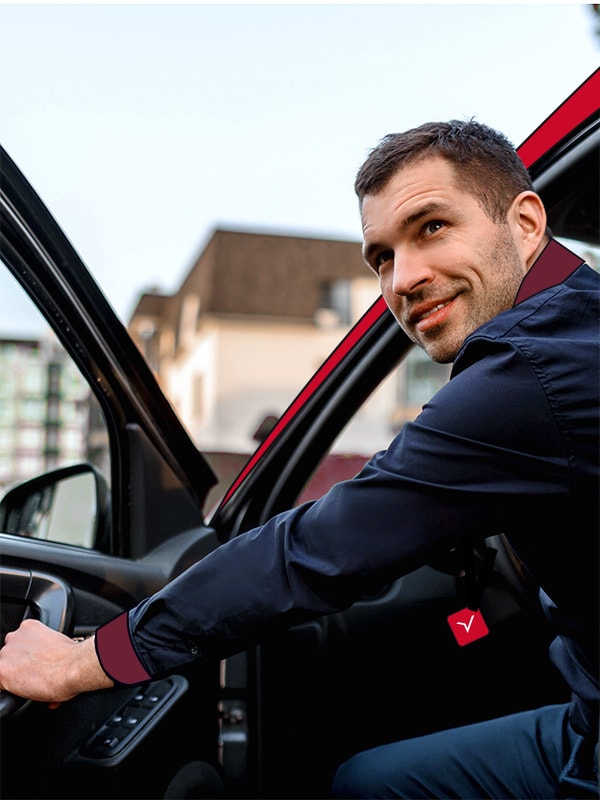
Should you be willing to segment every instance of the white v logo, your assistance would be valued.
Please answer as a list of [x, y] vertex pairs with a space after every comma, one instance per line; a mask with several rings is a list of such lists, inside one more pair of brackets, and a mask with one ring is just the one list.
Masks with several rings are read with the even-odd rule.
[[467, 625], [467, 623], [460, 621], [459, 621], [455, 624], [460, 625], [462, 625], [465, 629], [468, 634], [475, 615], [473, 613], [472, 615]]

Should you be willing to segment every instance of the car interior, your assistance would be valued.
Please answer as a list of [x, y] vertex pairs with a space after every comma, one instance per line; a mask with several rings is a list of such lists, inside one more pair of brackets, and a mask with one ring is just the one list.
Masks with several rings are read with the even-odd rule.
[[[337, 765], [359, 749], [569, 698], [546, 654], [551, 635], [537, 601], [537, 589], [502, 535], [480, 547], [455, 550], [355, 603], [348, 610], [292, 627], [250, 649], [141, 684], [81, 695], [55, 709], [0, 692], [1, 797], [6, 798], [163, 798], [167, 797], [324, 798]], [[2, 152], [0, 306], [10, 303], [14, 291], [75, 369], [88, 390], [95, 450], [90, 462], [60, 466], [6, 488], [0, 495], [0, 641], [25, 618], [34, 617], [74, 638], [84, 637], [156, 590], [220, 544], [294, 504], [353, 415], [410, 352], [410, 343], [385, 312], [363, 333], [268, 446], [229, 499], [209, 514], [203, 503], [217, 477], [187, 435], [150, 370], [55, 221], [8, 155]], [[536, 163], [531, 175], [546, 205], [553, 234], [592, 257], [600, 246], [598, 197], [600, 125], [597, 113]], [[494, 556], [480, 604], [491, 633], [466, 647], [457, 646], [446, 619], [465, 604], [469, 569], [485, 570]]]

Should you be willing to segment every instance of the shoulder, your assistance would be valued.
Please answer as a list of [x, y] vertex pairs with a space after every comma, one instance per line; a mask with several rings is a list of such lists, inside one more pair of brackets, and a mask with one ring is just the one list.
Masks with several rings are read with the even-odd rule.
[[600, 275], [584, 263], [564, 282], [546, 288], [498, 315], [483, 325], [467, 338], [456, 359], [452, 374], [457, 374], [483, 359], [495, 357], [497, 353], [507, 347], [519, 351], [541, 378], [544, 371], [551, 380], [562, 371], [570, 371], [569, 365], [577, 363], [583, 368], [597, 369], [599, 361], [600, 327]]
[[516, 451], [536, 452], [540, 454], [555, 453], [562, 450], [552, 402], [549, 401], [546, 385], [523, 350], [508, 339], [476, 340], [460, 363], [456, 363], [450, 380], [425, 406], [420, 416], [421, 421], [465, 439], [484, 441], [494, 447]]

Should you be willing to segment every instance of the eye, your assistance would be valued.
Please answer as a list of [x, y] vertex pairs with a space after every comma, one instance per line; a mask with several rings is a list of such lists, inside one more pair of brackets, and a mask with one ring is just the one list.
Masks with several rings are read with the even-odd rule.
[[383, 266], [388, 262], [393, 261], [394, 255], [392, 250], [383, 250], [375, 255], [372, 260], [370, 265], [375, 272], [379, 273]]
[[440, 220], [432, 220], [423, 225], [423, 231], [424, 235], [428, 236], [432, 235], [444, 227], [445, 223]]

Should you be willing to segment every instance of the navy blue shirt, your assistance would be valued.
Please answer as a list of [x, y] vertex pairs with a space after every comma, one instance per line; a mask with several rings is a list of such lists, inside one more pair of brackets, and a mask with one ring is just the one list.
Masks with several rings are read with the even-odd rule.
[[573, 691], [573, 723], [577, 730], [596, 730], [598, 701], [598, 585], [599, 337], [598, 274], [555, 240], [551, 240], [525, 277], [513, 307], [495, 316], [466, 339], [455, 361], [450, 380], [382, 452], [375, 455], [355, 478], [335, 485], [323, 498], [286, 512], [224, 544], [151, 597], [97, 630], [96, 647], [102, 666], [114, 680], [131, 684], [209, 656], [220, 658], [250, 646], [278, 628], [346, 608], [363, 595], [429, 562], [435, 555], [465, 541], [504, 533], [543, 591], [541, 596], [558, 633], [550, 655]]

